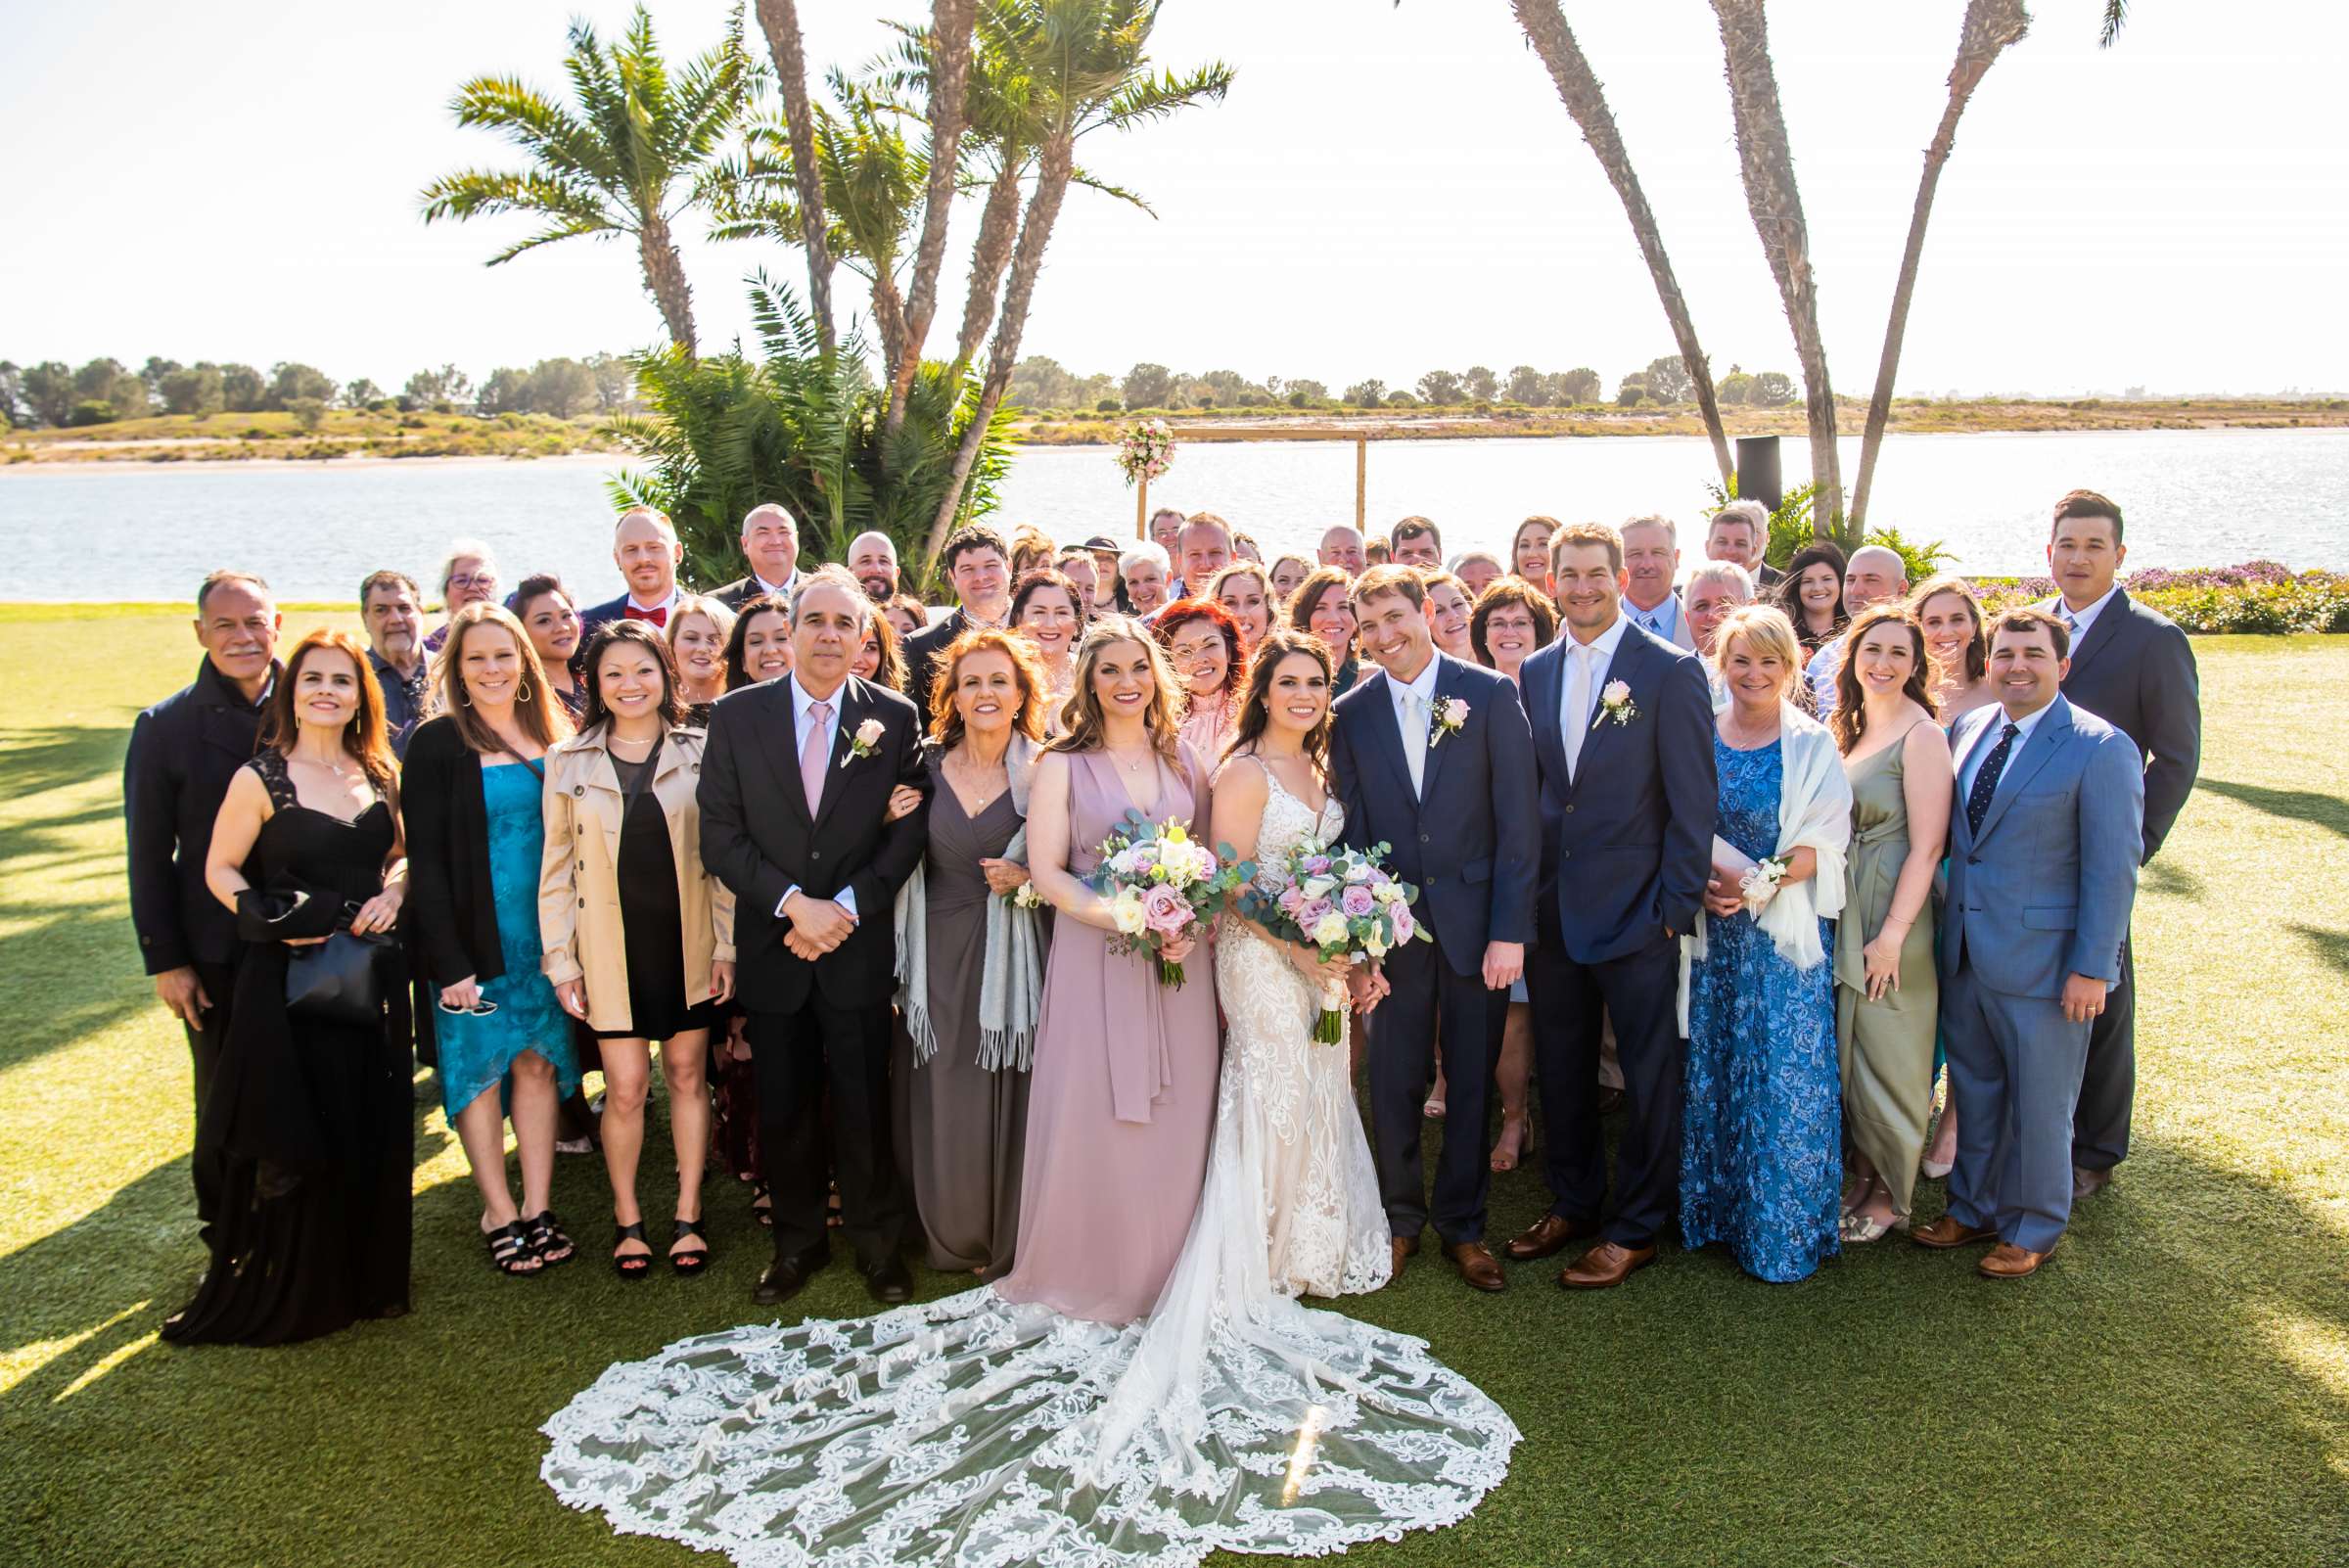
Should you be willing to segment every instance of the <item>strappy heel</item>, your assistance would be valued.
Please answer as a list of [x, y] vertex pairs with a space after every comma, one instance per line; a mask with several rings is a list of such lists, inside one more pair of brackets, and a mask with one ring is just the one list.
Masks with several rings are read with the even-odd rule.
[[483, 1233], [489, 1260], [498, 1270], [510, 1276], [535, 1275], [543, 1270], [543, 1265], [530, 1242], [528, 1225], [518, 1219], [501, 1227]]
[[629, 1254], [615, 1253], [613, 1259], [614, 1271], [624, 1280], [642, 1280], [652, 1272], [653, 1261], [642, 1220], [626, 1224], [616, 1224], [615, 1247], [630, 1239], [646, 1243], [648, 1249], [645, 1253]]
[[681, 1276], [694, 1276], [705, 1271], [711, 1259], [706, 1236], [699, 1222], [680, 1218], [673, 1221], [673, 1243], [690, 1237], [703, 1240], [704, 1246], [682, 1252], [670, 1251], [668, 1261], [673, 1271]]
[[576, 1254], [574, 1243], [562, 1227], [559, 1218], [551, 1209], [541, 1212], [528, 1222], [528, 1243], [545, 1267], [555, 1267], [572, 1261]]

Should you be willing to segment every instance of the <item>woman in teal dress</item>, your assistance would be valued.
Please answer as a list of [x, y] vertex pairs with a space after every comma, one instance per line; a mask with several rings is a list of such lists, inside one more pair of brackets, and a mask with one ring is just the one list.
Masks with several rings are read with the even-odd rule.
[[[492, 1264], [507, 1273], [531, 1273], [570, 1260], [576, 1252], [550, 1203], [558, 1103], [579, 1084], [572, 1027], [542, 972], [537, 895], [543, 854], [544, 753], [572, 730], [522, 625], [496, 605], [476, 604], [459, 611], [434, 673], [440, 714], [419, 727], [410, 745], [402, 790], [410, 851], [411, 899], [438, 1017], [439, 1079], [446, 1117], [463, 1144], [484, 1206], [481, 1226]], [[524, 1188], [518, 1207], [505, 1169], [503, 1123], [511, 1115]]]
[[[1731, 704], [1717, 717], [1714, 744], [1719, 785], [1715, 869], [1701, 931], [1687, 940], [1687, 1055], [1681, 1193], [1682, 1239], [1691, 1249], [1724, 1240], [1743, 1269], [1767, 1281], [1800, 1280], [1837, 1252], [1842, 1170], [1841, 1091], [1828, 918], [1841, 909], [1852, 800], [1839, 756], [1828, 733], [1784, 701], [1800, 667], [1792, 623], [1774, 607], [1745, 606], [1724, 619], [1716, 639]], [[1758, 915], [1744, 907], [1736, 871], [1744, 862], [1783, 864], [1783, 877]]]

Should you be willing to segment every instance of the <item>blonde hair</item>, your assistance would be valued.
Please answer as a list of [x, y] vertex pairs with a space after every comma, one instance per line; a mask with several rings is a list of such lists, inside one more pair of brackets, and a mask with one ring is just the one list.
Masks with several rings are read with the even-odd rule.
[[722, 645], [729, 640], [737, 617], [735, 611], [714, 596], [681, 592], [672, 606], [665, 628], [666, 638], [673, 650], [676, 633], [684, 619], [690, 615], [699, 615], [710, 621], [716, 631], [718, 640]]
[[1769, 604], [1747, 603], [1728, 611], [1718, 623], [1715, 632], [1716, 660], [1726, 665], [1733, 642], [1742, 638], [1755, 656], [1776, 656], [1786, 675], [1779, 696], [1800, 677], [1803, 667], [1801, 648], [1791, 621], [1782, 610]]
[[1179, 687], [1169, 655], [1147, 628], [1131, 617], [1107, 615], [1089, 623], [1075, 653], [1073, 686], [1060, 715], [1062, 732], [1048, 743], [1046, 750], [1075, 753], [1100, 749], [1105, 743], [1106, 715], [1094, 686], [1096, 668], [1104, 649], [1121, 642], [1132, 642], [1146, 651], [1155, 688], [1142, 717], [1154, 749], [1172, 761], [1178, 760]]

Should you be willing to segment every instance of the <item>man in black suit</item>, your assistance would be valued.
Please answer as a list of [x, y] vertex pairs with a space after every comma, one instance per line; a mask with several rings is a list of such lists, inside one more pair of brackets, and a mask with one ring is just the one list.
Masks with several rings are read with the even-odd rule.
[[[233, 914], [210, 894], [204, 869], [215, 819], [236, 771], [254, 755], [264, 704], [280, 669], [273, 655], [283, 624], [266, 582], [253, 575], [217, 570], [205, 578], [198, 595], [195, 632], [207, 656], [191, 685], [138, 715], [124, 762], [123, 790], [132, 921], [157, 997], [185, 1028], [191, 1053], [196, 1109], [200, 1120], [227, 1028], [237, 960], [242, 951]], [[218, 1172], [199, 1163], [193, 1170], [199, 1216], [207, 1236], [219, 1191]]]
[[[1622, 613], [1626, 577], [1620, 535], [1601, 524], [1563, 527], [1552, 536], [1550, 564], [1563, 623], [1558, 639], [1526, 661], [1521, 673], [1539, 765], [1542, 849], [1540, 935], [1528, 976], [1541, 1092], [1547, 1118], [1544, 1173], [1553, 1200], [1549, 1213], [1505, 1246], [1512, 1261], [1543, 1260], [1582, 1237], [1600, 1240], [1558, 1276], [1564, 1288], [1609, 1288], [1651, 1261], [1678, 1209], [1685, 1051], [1676, 1008], [1682, 935], [1692, 930], [1710, 870], [1717, 803], [1712, 702], [1704, 668], [1692, 654], [1648, 632]], [[1608, 1206], [1605, 1141], [1597, 1107], [1602, 1011], [1614, 1021], [1627, 1117], [1616, 1155], [1613, 1204]]]
[[741, 521], [740, 547], [750, 570], [748, 576], [714, 590], [713, 596], [737, 613], [752, 598], [769, 594], [787, 599], [797, 586], [800, 544], [797, 522], [786, 508], [771, 501], [752, 508]]
[[[1330, 767], [1346, 809], [1345, 843], [1358, 849], [1387, 843], [1392, 873], [1421, 890], [1415, 912], [1434, 940], [1406, 942], [1385, 954], [1381, 973], [1389, 993], [1368, 1022], [1368, 1075], [1376, 1168], [1391, 1233], [1394, 1268], [1398, 1274], [1432, 1218], [1449, 1261], [1474, 1289], [1497, 1292], [1506, 1279], [1483, 1239], [1491, 1171], [1485, 1147], [1488, 1097], [1499, 1052], [1510, 989], [1521, 973], [1533, 929], [1538, 835], [1531, 736], [1513, 681], [1436, 652], [1418, 570], [1390, 564], [1361, 575], [1351, 593], [1361, 643], [1380, 667], [1336, 703]], [[1448, 1128], [1429, 1202], [1420, 1148], [1421, 1104], [1439, 1050], [1449, 1087]]]
[[[2114, 581], [2127, 553], [2118, 504], [2092, 490], [2074, 490], [2056, 502], [2048, 558], [2060, 593], [2040, 607], [2061, 619], [2070, 632], [2070, 668], [2060, 687], [2066, 701], [2104, 719], [2134, 741], [2144, 765], [2142, 859], [2149, 862], [2182, 810], [2198, 772], [2201, 727], [2196, 663], [2187, 636], [2168, 619], [2130, 598]], [[2073, 1160], [2075, 1198], [2091, 1197], [2109, 1183], [2112, 1169], [2127, 1155], [2135, 1084], [2133, 953], [2124, 941], [2119, 977], [2092, 1030], [2074, 1127]]]
[[1733, 500], [1713, 515], [1708, 527], [1705, 546], [1707, 559], [1744, 566], [1756, 587], [1756, 598], [1783, 581], [1783, 574], [1766, 564], [1765, 555], [1769, 539], [1769, 512], [1756, 500]]
[[897, 1253], [907, 1216], [892, 1148], [887, 1070], [895, 962], [894, 899], [926, 850], [926, 809], [887, 822], [888, 798], [898, 783], [927, 789], [915, 713], [905, 698], [848, 674], [874, 608], [852, 576], [834, 565], [804, 576], [793, 604], [792, 675], [729, 693], [714, 709], [698, 790], [703, 860], [736, 895], [737, 988], [759, 1084], [762, 1173], [771, 1195], [774, 1254], [752, 1298], [761, 1306], [786, 1300], [827, 1262], [825, 1138], [819, 1123], [829, 1096], [831, 1162], [842, 1199], [843, 1231], [877, 1301], [908, 1300], [911, 1282]]
[[955, 611], [905, 640], [904, 651], [910, 699], [915, 705], [925, 734], [931, 721], [930, 691], [936, 661], [962, 631], [973, 625], [1002, 626], [1008, 614], [1010, 593], [1009, 549], [999, 533], [985, 525], [971, 524], [957, 530], [944, 541], [940, 560], [960, 603]]
[[623, 619], [643, 621], [664, 631], [679, 595], [675, 576], [684, 553], [672, 524], [666, 515], [651, 507], [636, 507], [621, 515], [615, 527], [613, 558], [628, 587], [621, 596], [586, 609], [581, 615], [582, 639], [604, 623]]

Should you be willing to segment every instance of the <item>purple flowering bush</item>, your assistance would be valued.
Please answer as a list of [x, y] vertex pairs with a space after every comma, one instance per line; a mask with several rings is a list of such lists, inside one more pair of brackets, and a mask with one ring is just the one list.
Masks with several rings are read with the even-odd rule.
[[[2315, 571], [2295, 574], [2275, 561], [2257, 561], [2217, 569], [2150, 568], [2121, 578], [2132, 597], [2170, 618], [2190, 634], [2349, 633], [2349, 575]], [[2051, 578], [2043, 576], [1971, 579], [1988, 613], [2044, 600], [2057, 591]]]

